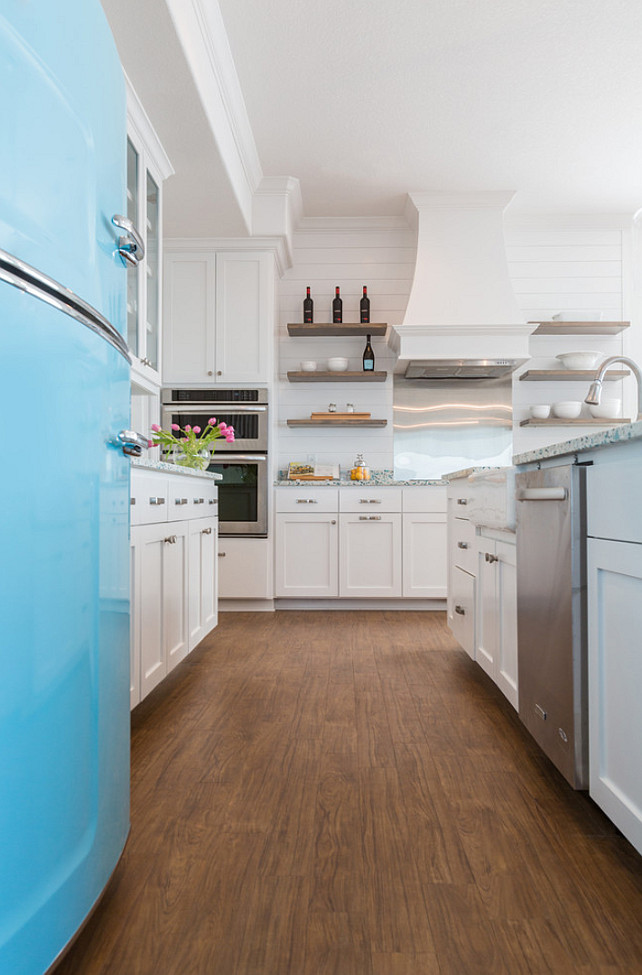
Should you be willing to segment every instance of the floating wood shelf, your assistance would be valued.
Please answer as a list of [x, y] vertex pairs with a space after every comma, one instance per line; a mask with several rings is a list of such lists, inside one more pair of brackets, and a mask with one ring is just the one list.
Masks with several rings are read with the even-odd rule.
[[373, 371], [369, 372], [359, 371], [346, 371], [342, 372], [328, 371], [288, 371], [287, 376], [288, 380], [295, 383], [306, 382], [320, 383], [335, 382], [384, 382], [388, 375], [386, 371]]
[[[595, 377], [597, 369], [589, 370], [573, 370], [552, 369], [548, 370], [528, 370], [519, 376], [520, 381], [542, 382], [555, 381], [580, 381], [591, 382]], [[607, 380], [613, 381], [620, 380], [630, 375], [629, 370], [609, 370], [604, 377]]]
[[538, 324], [532, 335], [572, 335], [593, 334], [614, 335], [631, 326], [629, 321], [617, 322], [594, 321], [586, 322], [564, 322], [552, 321], [536, 322], [532, 321], [528, 324]]
[[364, 419], [353, 417], [352, 418], [332, 419], [288, 419], [286, 422], [289, 427], [384, 427], [388, 424], [386, 419]]
[[566, 419], [554, 417], [547, 419], [540, 419], [530, 418], [520, 421], [520, 426], [603, 426], [616, 426], [633, 422], [626, 418], [618, 418], [614, 420], [610, 420], [599, 418], [588, 418]]
[[288, 334], [293, 337], [344, 336], [365, 336], [369, 334], [373, 336], [382, 336], [386, 334], [387, 323], [314, 323], [310, 324], [298, 323], [287, 323]]

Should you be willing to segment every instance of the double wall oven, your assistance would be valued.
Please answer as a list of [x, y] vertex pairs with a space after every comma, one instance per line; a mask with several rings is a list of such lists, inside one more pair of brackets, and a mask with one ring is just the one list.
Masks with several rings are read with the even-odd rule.
[[205, 428], [210, 417], [234, 427], [235, 440], [229, 444], [222, 438], [216, 441], [216, 449], [208, 471], [220, 474], [223, 478], [218, 483], [218, 497], [219, 529], [221, 537], [240, 536], [267, 537], [268, 457], [268, 397], [266, 389], [227, 389], [217, 388], [189, 389], [164, 389], [162, 395], [162, 426], [168, 430], [170, 424], [176, 423], [183, 427], [188, 424]]

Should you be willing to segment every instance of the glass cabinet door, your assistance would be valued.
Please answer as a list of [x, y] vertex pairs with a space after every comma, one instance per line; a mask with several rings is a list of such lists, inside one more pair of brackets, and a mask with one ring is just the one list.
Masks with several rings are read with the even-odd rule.
[[160, 255], [159, 240], [159, 188], [148, 170], [146, 176], [146, 222], [145, 226], [146, 234], [146, 292], [145, 355], [151, 368], [158, 371], [159, 299], [160, 277], [159, 257]]
[[[130, 348], [137, 357], [141, 355], [138, 331], [139, 319], [139, 275], [137, 267], [128, 267], [127, 272], [127, 341]], [[139, 168], [139, 155], [132, 143], [128, 138], [127, 143], [127, 217], [139, 228], [139, 194], [138, 190]]]

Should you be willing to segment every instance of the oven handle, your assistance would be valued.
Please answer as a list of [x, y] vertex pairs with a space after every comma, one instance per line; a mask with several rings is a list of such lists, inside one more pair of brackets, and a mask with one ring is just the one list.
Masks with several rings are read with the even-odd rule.
[[191, 403], [181, 401], [174, 403], [172, 402], [163, 404], [163, 409], [169, 413], [179, 413], [185, 411], [192, 413], [196, 412], [201, 413], [219, 412], [230, 413], [248, 412], [259, 413], [267, 412], [267, 406], [242, 403], [229, 403], [225, 402], [209, 403], [201, 403], [197, 402]]
[[218, 457], [225, 457], [225, 460], [219, 461], [229, 463], [237, 460], [248, 461], [267, 461], [267, 455], [249, 454], [234, 454], [230, 452], [229, 454], [218, 454], [212, 458], [211, 463], [218, 463]]

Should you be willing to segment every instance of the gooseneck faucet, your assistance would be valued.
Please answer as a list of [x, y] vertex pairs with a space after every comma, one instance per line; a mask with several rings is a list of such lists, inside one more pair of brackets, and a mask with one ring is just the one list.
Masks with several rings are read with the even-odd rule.
[[601, 397], [603, 383], [606, 372], [610, 366], [617, 362], [620, 362], [628, 366], [636, 377], [638, 394], [638, 404], [637, 421], [642, 420], [642, 373], [636, 363], [631, 359], [625, 356], [616, 356], [609, 357], [601, 364], [589, 389], [585, 402], [590, 405], [599, 405]]

